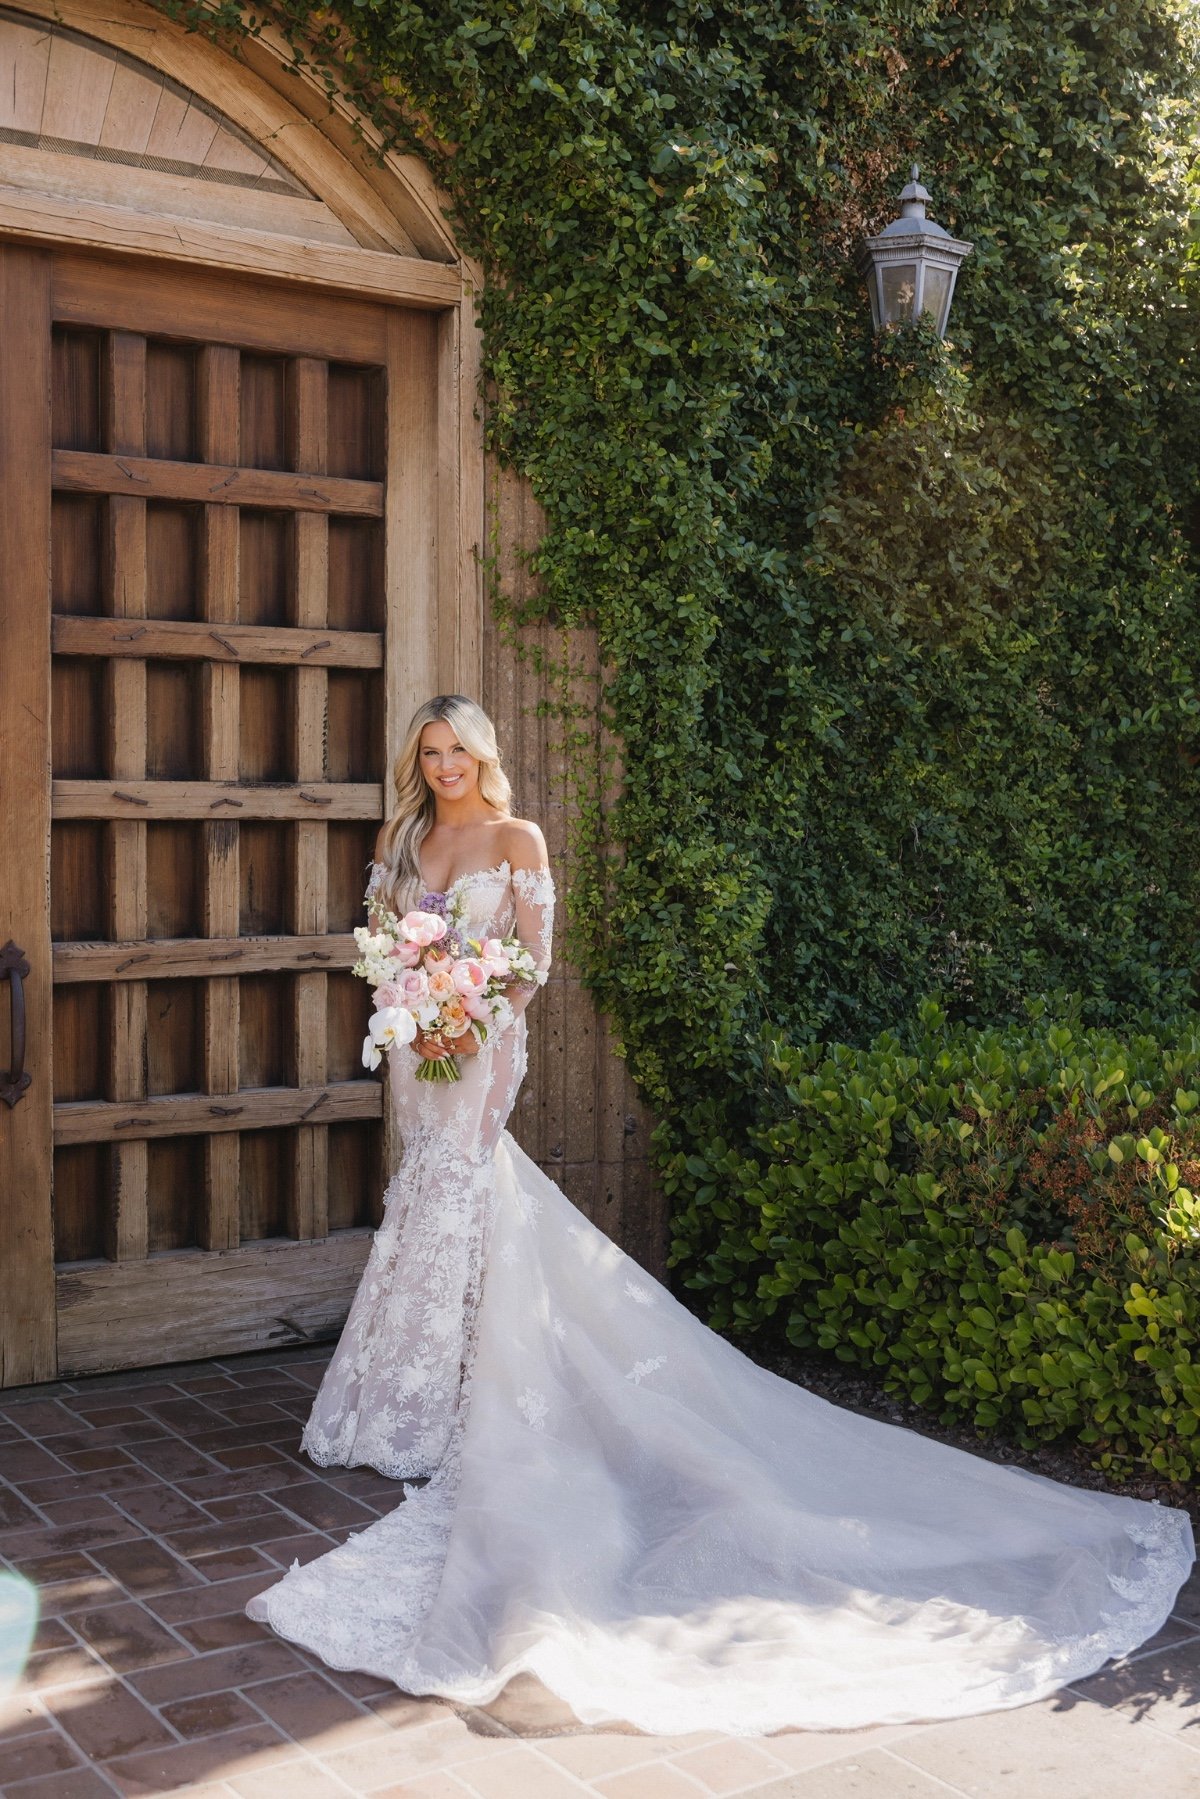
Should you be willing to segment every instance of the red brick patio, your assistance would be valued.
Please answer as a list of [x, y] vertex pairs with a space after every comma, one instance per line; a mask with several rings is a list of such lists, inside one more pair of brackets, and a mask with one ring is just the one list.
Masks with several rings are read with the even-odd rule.
[[645, 1738], [623, 1726], [587, 1730], [534, 1682], [521, 1680], [484, 1711], [410, 1698], [375, 1678], [334, 1673], [243, 1617], [244, 1602], [296, 1559], [310, 1559], [396, 1503], [395, 1485], [369, 1472], [318, 1471], [297, 1451], [298, 1430], [329, 1351], [317, 1349], [162, 1369], [6, 1395], [0, 1413], [0, 1544], [7, 1565], [39, 1588], [43, 1618], [21, 1690], [0, 1706], [0, 1781], [4, 1795], [66, 1799], [182, 1793], [193, 1799], [321, 1799], [370, 1794], [429, 1799], [550, 1799], [583, 1792], [612, 1799], [666, 1799], [744, 1793], [790, 1799], [932, 1799], [936, 1795], [1125, 1799], [1148, 1791], [1163, 1799], [1200, 1795], [1200, 1580], [1184, 1591], [1176, 1619], [1137, 1658], [1041, 1705], [982, 1719], [836, 1735], [797, 1732], [747, 1742], [707, 1734], [684, 1739]]

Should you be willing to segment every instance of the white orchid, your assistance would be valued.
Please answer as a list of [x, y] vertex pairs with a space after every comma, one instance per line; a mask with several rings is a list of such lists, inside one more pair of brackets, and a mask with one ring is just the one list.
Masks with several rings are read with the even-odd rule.
[[370, 1018], [368, 1035], [364, 1040], [362, 1058], [364, 1067], [373, 1070], [379, 1067], [383, 1052], [394, 1044], [407, 1044], [412, 1042], [417, 1033], [417, 1023], [412, 1014], [403, 1007], [393, 1006], [380, 1009]]

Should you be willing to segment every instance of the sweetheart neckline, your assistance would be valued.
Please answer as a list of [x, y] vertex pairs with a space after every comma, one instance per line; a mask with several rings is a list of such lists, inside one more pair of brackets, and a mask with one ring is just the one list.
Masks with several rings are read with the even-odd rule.
[[[425, 878], [421, 870], [422, 894], [437, 893], [448, 895], [464, 882], [478, 879], [484, 876], [497, 875], [507, 872], [511, 873], [511, 865], [506, 857], [498, 863], [476, 870], [466, 871], [458, 876], [444, 889], [438, 889], [425, 883]], [[386, 864], [377, 861], [372, 864], [375, 869], [385, 868]]]
[[460, 884], [487, 876], [511, 872], [511, 865], [506, 857], [498, 863], [485, 868], [465, 872], [456, 877], [444, 890], [426, 886], [425, 893], [441, 892], [449, 896]]

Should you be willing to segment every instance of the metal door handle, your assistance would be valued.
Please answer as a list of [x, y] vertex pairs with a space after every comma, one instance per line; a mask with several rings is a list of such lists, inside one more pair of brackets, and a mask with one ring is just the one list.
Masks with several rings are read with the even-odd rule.
[[11, 1068], [6, 1074], [0, 1075], [0, 1096], [11, 1108], [22, 1098], [32, 1083], [32, 1075], [24, 1071], [26, 1028], [23, 980], [29, 976], [30, 968], [24, 952], [10, 939], [0, 951], [0, 978], [8, 976], [11, 986]]

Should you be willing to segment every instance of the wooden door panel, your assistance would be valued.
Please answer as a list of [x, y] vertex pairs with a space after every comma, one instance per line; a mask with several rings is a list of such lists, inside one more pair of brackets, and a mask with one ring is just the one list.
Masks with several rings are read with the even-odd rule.
[[153, 1095], [120, 1105], [104, 1100], [64, 1101], [55, 1104], [53, 1128], [55, 1146], [95, 1142], [121, 1144], [137, 1135], [146, 1139], [218, 1133], [231, 1133], [316, 1123], [329, 1124], [380, 1117], [381, 1111], [378, 1083], [357, 1078], [305, 1088], [288, 1086], [236, 1089], [230, 1093]]
[[100, 371], [101, 333], [90, 330], [62, 330], [54, 334], [52, 345], [52, 434], [54, 444], [62, 448], [83, 451], [99, 451], [101, 447], [100, 407], [101, 403], [101, 375]]
[[[56, 879], [65, 885], [53, 958], [60, 1079], [52, 1125], [59, 1182], [60, 1373], [219, 1352], [295, 1337], [329, 1312], [331, 1257], [344, 1300], [382, 1189], [381, 1087], [361, 1071], [362, 993], [347, 971], [373, 832], [383, 806], [384, 601], [387, 375], [380, 309], [324, 299], [311, 319], [274, 318], [250, 283], [234, 283], [217, 331], [213, 292], [170, 280], [149, 297], [68, 256], [54, 283], [54, 421], [51, 448], [54, 683], [59, 707], [52, 792]], [[159, 1271], [164, 1257], [207, 1297], [182, 1337], [156, 1309], [177, 1286]], [[289, 1287], [289, 1324], [247, 1305], [267, 1268]], [[101, 901], [89, 905], [80, 887], [99, 876]], [[343, 360], [310, 353], [336, 340]]]
[[199, 1359], [212, 1355], [216, 1319], [229, 1346], [245, 1349], [326, 1336], [339, 1327], [362, 1269], [364, 1246], [361, 1232], [348, 1227], [324, 1242], [294, 1243], [268, 1239], [248, 1250], [218, 1255], [189, 1249], [140, 1263], [108, 1261], [90, 1268], [65, 1268], [58, 1276], [58, 1338], [61, 1366], [82, 1371], [99, 1366], [98, 1342], [109, 1345], [103, 1357], [109, 1367]]
[[[384, 364], [390, 309], [367, 301], [335, 298], [310, 291], [283, 296], [279, 287], [252, 278], [212, 273], [201, 268], [170, 271], [151, 263], [139, 264], [120, 257], [107, 261], [65, 250], [55, 253], [53, 273], [54, 316], [58, 322], [107, 327], [116, 319], [127, 329], [165, 340], [193, 339], [199, 342], [267, 352], [335, 358], [380, 366]], [[448, 291], [445, 304], [458, 297]]]
[[294, 511], [373, 517], [382, 515], [382, 490], [379, 482], [324, 478], [280, 471], [275, 466], [243, 466], [158, 460], [137, 454], [108, 454], [56, 448], [53, 454], [53, 478], [57, 490], [132, 496], [141, 505], [146, 499], [283, 509]]
[[[138, 945], [89, 941], [58, 941], [52, 944], [54, 980], [58, 986], [81, 982], [163, 978], [192, 975], [243, 974], [285, 969], [301, 971], [347, 969], [357, 954], [352, 934], [328, 934], [316, 946], [310, 936], [296, 936], [151, 938]], [[361, 1004], [361, 989], [356, 983], [355, 990]]]
[[382, 634], [375, 632], [331, 631], [322, 627], [304, 630], [278, 626], [265, 630], [252, 625], [222, 622], [216, 630], [206, 621], [149, 620], [132, 631], [119, 619], [62, 615], [52, 618], [53, 647], [60, 660], [67, 656], [125, 657], [280, 667], [381, 668], [383, 661]]
[[[0, 1130], [0, 1384], [264, 1346], [328, 1330], [347, 1304], [379, 1212], [385, 1140], [381, 1085], [361, 1069], [364, 994], [348, 971], [386, 772], [384, 721], [454, 646], [436, 641], [433, 597], [447, 555], [438, 542], [439, 471], [449, 452], [444, 330], [436, 315], [277, 289], [243, 278], [123, 269], [73, 252], [0, 248], [0, 449], [7, 475], [0, 497], [0, 546], [13, 579], [0, 590], [0, 703], [11, 780], [0, 790], [6, 861], [0, 943], [11, 934], [29, 954], [28, 1010], [38, 1078]], [[0, 984], [0, 1074], [7, 1059], [8, 987]]]

